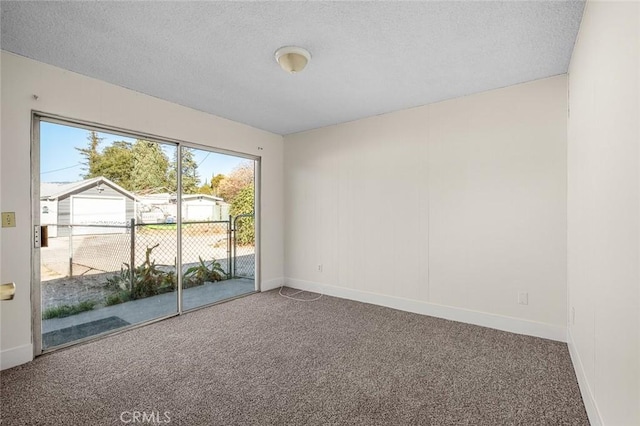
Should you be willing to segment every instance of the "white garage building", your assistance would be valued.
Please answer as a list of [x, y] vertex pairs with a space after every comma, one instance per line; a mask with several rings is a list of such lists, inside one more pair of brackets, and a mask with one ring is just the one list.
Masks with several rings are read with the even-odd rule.
[[[137, 199], [135, 195], [106, 178], [101, 177], [70, 183], [42, 183], [40, 190], [40, 204], [41, 225], [49, 225], [49, 237], [68, 236], [72, 228], [74, 235], [123, 233], [127, 232], [126, 225], [134, 218]], [[109, 227], [99, 225], [118, 226]]]
[[[201, 194], [185, 194], [182, 198], [182, 218], [183, 222], [217, 221], [225, 221], [229, 219], [230, 205], [221, 198], [211, 195]], [[175, 222], [177, 218], [177, 202], [175, 194], [165, 193], [138, 196], [137, 200], [138, 214], [137, 219], [138, 223], [150, 223]]]
[[215, 221], [228, 220], [229, 212], [229, 204], [225, 203], [222, 198], [209, 195], [199, 194], [190, 194], [183, 196], [182, 208], [184, 221]]

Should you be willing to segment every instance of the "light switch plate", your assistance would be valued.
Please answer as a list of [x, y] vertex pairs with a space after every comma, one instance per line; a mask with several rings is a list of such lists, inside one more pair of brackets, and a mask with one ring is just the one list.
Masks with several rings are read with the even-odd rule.
[[15, 212], [2, 212], [2, 227], [14, 227], [16, 226], [15, 217]]

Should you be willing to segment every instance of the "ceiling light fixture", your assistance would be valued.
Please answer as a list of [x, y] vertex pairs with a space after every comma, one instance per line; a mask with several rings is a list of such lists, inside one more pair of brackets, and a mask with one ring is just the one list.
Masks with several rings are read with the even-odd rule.
[[286, 46], [278, 49], [275, 53], [275, 59], [282, 68], [285, 71], [292, 74], [300, 72], [303, 70], [311, 59], [311, 53], [304, 48], [292, 46]]

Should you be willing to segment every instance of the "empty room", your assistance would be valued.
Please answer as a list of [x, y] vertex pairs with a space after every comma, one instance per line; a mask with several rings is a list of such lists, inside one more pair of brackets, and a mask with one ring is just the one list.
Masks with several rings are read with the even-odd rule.
[[7, 425], [103, 425], [136, 424], [223, 425], [640, 425], [640, 3], [635, 1], [302, 1], [226, 2], [0, 1], [0, 211], [0, 422]]

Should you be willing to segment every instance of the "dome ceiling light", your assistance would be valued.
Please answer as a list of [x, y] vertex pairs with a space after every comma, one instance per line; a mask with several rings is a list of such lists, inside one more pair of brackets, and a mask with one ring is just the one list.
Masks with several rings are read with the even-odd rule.
[[275, 59], [284, 71], [293, 74], [301, 72], [306, 66], [311, 59], [311, 55], [309, 51], [301, 47], [289, 46], [278, 48], [275, 54]]

